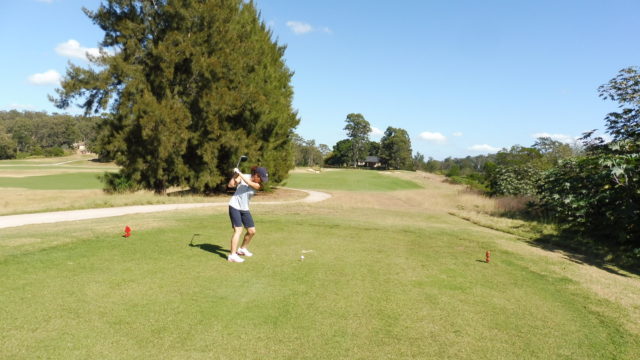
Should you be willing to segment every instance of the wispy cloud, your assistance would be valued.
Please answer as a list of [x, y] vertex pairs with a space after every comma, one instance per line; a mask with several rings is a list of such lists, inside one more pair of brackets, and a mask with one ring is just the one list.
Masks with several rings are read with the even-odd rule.
[[380, 129], [375, 127], [371, 127], [371, 131], [370, 134], [371, 136], [380, 137], [384, 135], [384, 131], [383, 131]]
[[51, 3], [54, 1], [52, 0], [36, 0], [38, 2], [47, 3]]
[[81, 46], [79, 42], [73, 39], [71, 39], [66, 42], [57, 45], [55, 49], [56, 53], [62, 56], [81, 59], [88, 62], [87, 53], [93, 56], [100, 56], [99, 48], [89, 48]]
[[442, 144], [446, 142], [447, 138], [442, 134], [438, 132], [423, 132], [419, 134], [419, 138], [420, 138], [427, 141], [439, 144]]
[[288, 21], [286, 24], [294, 33], [299, 35], [308, 33], [312, 31], [313, 27], [309, 24], [297, 21]]
[[459, 137], [463, 136], [463, 133], [461, 132], [454, 132], [452, 135], [455, 137]]
[[310, 24], [304, 22], [296, 21], [287, 21], [286, 25], [297, 35], [301, 35], [306, 34], [312, 32], [323, 32], [328, 34], [332, 34], [331, 28], [325, 27], [315, 27]]
[[570, 144], [574, 143], [578, 138], [578, 137], [561, 134], [552, 134], [544, 132], [540, 133], [538, 133], [532, 134], [532, 137], [536, 139], [542, 137], [547, 137], [552, 139], [558, 141]]
[[479, 145], [474, 145], [468, 148], [468, 150], [473, 150], [471, 151], [490, 153], [497, 152], [502, 149], [486, 144], [483, 144]]
[[333, 32], [330, 28], [326, 27], [321, 27], [319, 31], [329, 34], [332, 34]]
[[54, 70], [49, 70], [43, 73], [37, 73], [30, 76], [28, 78], [29, 83], [36, 85], [58, 85], [61, 79], [61, 74]]

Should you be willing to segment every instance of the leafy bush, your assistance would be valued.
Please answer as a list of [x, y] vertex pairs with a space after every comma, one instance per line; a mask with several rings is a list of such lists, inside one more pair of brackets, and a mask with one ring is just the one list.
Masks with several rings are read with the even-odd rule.
[[448, 180], [450, 183], [457, 184], [467, 185], [470, 189], [475, 190], [483, 194], [487, 193], [488, 189], [484, 182], [479, 177], [475, 176], [477, 174], [472, 174], [467, 176], [448, 176]]
[[640, 248], [640, 157], [638, 153], [622, 155], [616, 154], [603, 154], [567, 160], [557, 167], [546, 173], [544, 180], [540, 184], [538, 190], [542, 208], [568, 228], [590, 238], [596, 238], [610, 246], [632, 252]]
[[446, 176], [451, 178], [452, 177], [457, 177], [461, 175], [461, 171], [459, 166], [458, 165], [454, 165], [446, 172]]
[[49, 157], [60, 157], [65, 155], [65, 153], [63, 149], [59, 147], [54, 147], [52, 148], [48, 148], [43, 150], [44, 154], [44, 156]]
[[104, 191], [108, 193], [119, 193], [134, 192], [139, 190], [139, 186], [132, 180], [125, 175], [118, 173], [106, 173], [99, 178], [104, 182]]
[[492, 170], [488, 177], [490, 192], [493, 195], [522, 196], [536, 196], [536, 187], [542, 177], [543, 172], [530, 164], [523, 165], [519, 165], [507, 167], [497, 167]]

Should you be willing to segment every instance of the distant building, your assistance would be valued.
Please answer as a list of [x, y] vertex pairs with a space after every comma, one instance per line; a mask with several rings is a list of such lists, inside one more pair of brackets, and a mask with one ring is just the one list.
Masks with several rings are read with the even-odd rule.
[[86, 144], [83, 142], [73, 143], [73, 148], [75, 149], [77, 154], [88, 154], [89, 152], [86, 147]]
[[367, 167], [374, 168], [379, 167], [382, 165], [380, 161], [379, 157], [375, 156], [368, 156], [365, 158], [364, 165]]

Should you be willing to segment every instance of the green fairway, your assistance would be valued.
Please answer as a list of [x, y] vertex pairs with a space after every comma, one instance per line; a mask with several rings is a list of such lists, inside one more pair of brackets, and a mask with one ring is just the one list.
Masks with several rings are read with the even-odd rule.
[[35, 190], [71, 190], [100, 189], [104, 187], [98, 178], [99, 173], [91, 172], [88, 173], [71, 173], [51, 175], [20, 177], [0, 177], [0, 188], [23, 188]]
[[421, 188], [418, 184], [414, 182], [393, 177], [376, 171], [358, 170], [332, 170], [324, 170], [320, 173], [292, 173], [287, 181], [286, 186], [294, 188], [326, 190], [367, 191], [383, 191], [406, 190], [417, 189]]
[[[188, 359], [635, 359], [640, 351], [640, 338], [632, 323], [635, 310], [601, 297], [567, 275], [581, 266], [564, 259], [547, 257], [508, 235], [485, 229], [438, 211], [419, 210], [425, 200], [456, 193], [445, 184], [435, 182], [413, 192], [343, 193], [319, 204], [253, 205], [258, 232], [251, 249], [255, 255], [242, 264], [227, 263], [229, 222], [225, 209], [206, 209], [4, 229], [0, 229], [1, 319], [0, 353], [6, 358], [125, 359], [153, 358]], [[132, 238], [119, 237], [125, 224], [133, 228]], [[483, 263], [485, 250], [492, 250], [492, 263]], [[616, 296], [622, 296], [629, 289], [619, 288]]]

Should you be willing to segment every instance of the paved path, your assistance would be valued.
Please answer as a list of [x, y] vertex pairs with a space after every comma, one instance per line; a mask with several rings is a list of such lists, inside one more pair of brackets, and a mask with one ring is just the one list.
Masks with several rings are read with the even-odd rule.
[[[67, 221], [71, 221], [120, 216], [124, 215], [146, 213], [217, 206], [227, 206], [228, 202], [217, 202], [213, 203], [164, 204], [152, 205], [145, 205], [118, 207], [76, 210], [14, 215], [0, 216], [0, 228], [14, 227], [33, 224], [53, 223]], [[302, 199], [290, 201], [254, 202], [253, 206], [262, 204], [273, 205], [296, 203], [313, 203], [323, 201], [331, 197], [331, 194], [316, 191], [297, 189], [291, 189], [305, 192], [309, 195]]]

